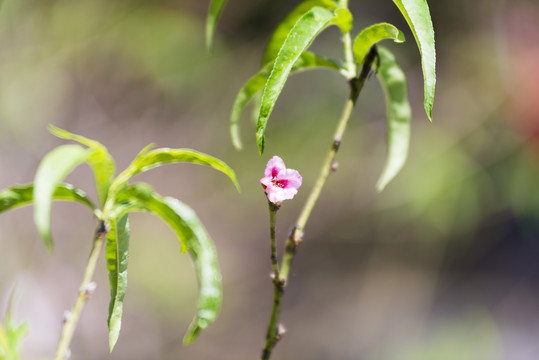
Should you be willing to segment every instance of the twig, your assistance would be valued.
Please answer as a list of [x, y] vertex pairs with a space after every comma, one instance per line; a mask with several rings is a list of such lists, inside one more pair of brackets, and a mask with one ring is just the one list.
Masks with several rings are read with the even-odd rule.
[[106, 235], [106, 231], [104, 222], [101, 222], [95, 234], [92, 248], [81, 284], [79, 290], [77, 298], [72, 309], [64, 314], [63, 326], [54, 360], [67, 360], [70, 356], [70, 352], [69, 348], [73, 335], [76, 326], [85, 302], [95, 289], [95, 285], [92, 281], [96, 266]]

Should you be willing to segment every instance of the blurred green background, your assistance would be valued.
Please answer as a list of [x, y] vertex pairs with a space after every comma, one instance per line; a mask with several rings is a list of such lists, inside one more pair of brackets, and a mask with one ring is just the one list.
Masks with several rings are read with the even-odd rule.
[[[538, 359], [539, 351], [539, 111], [539, 4], [533, 0], [429, 1], [437, 40], [437, 86], [432, 125], [424, 113], [420, 58], [412, 36], [396, 7], [389, 1], [351, 1], [356, 30], [385, 20], [404, 30], [408, 41], [402, 45], [387, 43], [406, 72], [413, 111], [411, 153], [403, 172], [379, 195], [374, 188], [385, 159], [385, 109], [382, 92], [376, 81], [367, 82], [338, 155], [339, 169], [330, 178], [311, 219], [294, 265], [281, 319], [289, 331], [276, 348], [275, 359], [411, 360], [454, 359]], [[258, 69], [264, 45], [274, 27], [299, 1], [271, 0], [230, 0], [219, 23], [215, 51], [210, 55], [205, 53], [203, 29], [208, 2], [181, 0], [3, 0], [0, 7], [0, 188], [32, 181], [38, 163], [45, 153], [63, 142], [46, 132], [49, 123], [100, 141], [108, 147], [122, 170], [142, 147], [154, 141], [158, 146], [193, 148], [221, 158], [235, 169], [244, 190], [240, 195], [222, 173], [191, 165], [167, 166], [137, 177], [152, 183], [159, 193], [176, 197], [193, 206], [217, 244], [224, 281], [224, 303], [220, 318], [187, 348], [180, 341], [194, 313], [198, 287], [189, 257], [181, 255], [173, 232], [157, 218], [144, 214], [133, 214], [128, 293], [125, 300], [122, 334], [113, 353], [109, 355], [107, 337], [108, 282], [103, 258], [96, 277], [97, 291], [85, 308], [71, 348], [75, 359], [254, 359], [259, 355], [272, 302], [270, 273], [267, 204], [259, 184], [266, 161], [275, 154], [303, 174], [304, 184], [295, 200], [286, 202], [277, 217], [279, 239], [285, 238], [317, 174], [348, 91], [341, 76], [322, 70], [293, 76], [286, 85], [269, 122], [265, 156], [258, 156], [252, 122], [247, 114], [242, 119], [243, 152], [233, 150], [228, 134], [228, 118], [237, 90]], [[46, 359], [54, 353], [64, 310], [72, 307], [97, 221], [80, 205], [59, 203], [52, 208], [56, 252], [48, 254], [33, 224], [31, 207], [0, 215], [0, 315], [4, 312], [10, 293], [16, 285], [16, 318], [28, 322], [31, 330], [24, 344], [23, 359]], [[312, 47], [319, 54], [340, 58], [340, 39], [336, 28], [325, 31]], [[90, 170], [83, 166], [67, 179], [96, 197]]]

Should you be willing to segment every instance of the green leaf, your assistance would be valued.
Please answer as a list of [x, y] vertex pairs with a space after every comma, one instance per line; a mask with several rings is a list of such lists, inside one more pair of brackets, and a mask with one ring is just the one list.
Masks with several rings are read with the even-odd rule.
[[147, 212], [152, 213], [160, 217], [175, 231], [180, 243], [182, 253], [186, 252], [188, 248], [187, 240], [182, 227], [178, 225], [178, 221], [177, 216], [174, 211], [164, 204], [161, 196], [154, 191], [149, 184], [141, 183], [125, 186], [117, 195], [113, 210], [109, 214], [111, 218], [118, 218], [130, 212]]
[[[28, 185], [18, 185], [0, 191], [0, 213], [16, 208], [29, 205], [33, 202], [34, 185], [30, 184]], [[52, 200], [59, 200], [79, 202], [89, 207], [93, 210], [96, 209], [92, 202], [82, 190], [76, 188], [72, 185], [68, 184], [57, 184], [52, 196]]]
[[395, 42], [400, 43], [405, 41], [404, 34], [394, 26], [388, 23], [379, 23], [363, 29], [354, 41], [353, 50], [355, 59], [357, 66], [361, 65], [367, 53], [371, 47], [380, 41], [386, 39], [393, 39]]
[[56, 136], [63, 139], [76, 141], [94, 150], [91, 156], [89, 157], [88, 162], [93, 171], [95, 179], [98, 195], [101, 205], [104, 205], [112, 179], [115, 173], [115, 163], [114, 161], [108, 152], [107, 148], [98, 142], [69, 132], [51, 125], [49, 125], [49, 131]]
[[219, 313], [222, 300], [222, 277], [219, 266], [215, 247], [212, 240], [203, 225], [194, 212], [190, 207], [176, 199], [170, 197], [166, 197], [165, 202], [184, 222], [185, 233], [191, 233], [187, 238], [189, 253], [194, 263], [198, 279], [200, 289], [196, 315], [189, 327], [187, 332], [183, 340], [185, 344], [189, 344], [196, 339], [202, 330], [215, 321]]
[[128, 180], [137, 174], [162, 165], [184, 162], [206, 165], [224, 173], [232, 180], [238, 191], [241, 191], [234, 172], [225, 162], [206, 154], [189, 149], [178, 149], [162, 148], [149, 151], [149, 146], [144, 149], [126, 169], [116, 178], [111, 186], [111, 191], [117, 192], [123, 186], [127, 184]]
[[307, 0], [302, 2], [284, 18], [274, 31], [266, 47], [263, 58], [263, 64], [265, 65], [274, 61], [278, 54], [290, 31], [296, 23], [303, 15], [314, 7], [317, 6], [332, 10], [336, 9], [336, 5], [334, 1], [328, 0]]
[[213, 43], [214, 35], [217, 22], [224, 7], [227, 1], [228, 0], [211, 0], [206, 22], [206, 45], [208, 50], [212, 49]]
[[353, 17], [350, 11], [346, 8], [339, 8], [335, 10], [335, 15], [331, 23], [332, 24], [336, 25], [340, 28], [342, 33], [345, 34], [349, 32], [352, 28], [353, 24]]
[[435, 67], [436, 58], [435, 49], [434, 31], [429, 9], [426, 0], [393, 0], [405, 18], [413, 33], [419, 48], [421, 56], [424, 81], [424, 104], [425, 110], [430, 121], [432, 121], [432, 110], [434, 98], [436, 78]]
[[381, 176], [377, 183], [377, 190], [382, 191], [387, 184], [394, 178], [403, 166], [406, 160], [408, 152], [410, 132], [411, 109], [408, 98], [405, 74], [397, 64], [394, 57], [389, 50], [378, 46], [377, 50], [380, 61], [380, 65], [377, 73], [385, 95], [387, 107], [386, 115], [387, 119], [387, 132], [388, 152], [386, 164]]
[[219, 312], [222, 299], [221, 275], [213, 242], [192, 209], [178, 200], [173, 198], [159, 196], [148, 184], [134, 184], [124, 188], [118, 196], [118, 202], [111, 216], [120, 216], [132, 211], [141, 211], [148, 212], [158, 215], [173, 228], [180, 241], [182, 252], [188, 249], [194, 263], [200, 288], [200, 293], [196, 315], [184, 338], [184, 343], [189, 344], [197, 337], [200, 332], [215, 320]]
[[[241, 89], [236, 97], [233, 107], [231, 115], [230, 131], [233, 144], [239, 151], [242, 147], [241, 139], [239, 133], [239, 120], [244, 109], [249, 102], [257, 92], [261, 91], [264, 87], [273, 67], [273, 63], [269, 63], [262, 68], [259, 73], [249, 79]], [[327, 68], [339, 71], [340, 67], [336, 62], [330, 59], [324, 58], [309, 52], [303, 52], [294, 64], [291, 70], [291, 74], [318, 68]]]
[[44, 157], [37, 170], [34, 182], [34, 189], [33, 196], [35, 205], [34, 210], [34, 218], [37, 228], [44, 240], [46, 246], [52, 251], [53, 245], [50, 229], [51, 200], [58, 184], [77, 166], [87, 161], [94, 151], [91, 149], [85, 149], [78, 145], [63, 145], [54, 149]]
[[109, 343], [110, 351], [112, 351], [118, 339], [121, 327], [122, 314], [123, 310], [123, 302], [127, 286], [127, 278], [128, 252], [130, 235], [128, 218], [127, 213], [118, 218], [109, 219], [106, 246], [106, 261], [109, 279], [110, 289], [110, 296], [108, 322], [109, 332]]
[[10, 352], [10, 346], [8, 338], [7, 333], [2, 324], [0, 322], [0, 360], [3, 360], [8, 358], [8, 352]]
[[15, 360], [19, 359], [19, 349], [23, 338], [28, 334], [28, 326], [26, 322], [16, 326], [12, 319], [12, 309], [14, 292], [11, 293], [4, 321], [4, 324], [0, 323], [0, 360]]
[[265, 142], [265, 131], [268, 119], [290, 73], [294, 64], [305, 50], [310, 46], [312, 42], [318, 35], [322, 31], [329, 26], [335, 24], [344, 27], [342, 19], [348, 18], [347, 11], [341, 11], [334, 13], [326, 9], [319, 7], [314, 7], [299, 19], [289, 33], [275, 60], [274, 65], [263, 92], [262, 101], [259, 113], [256, 132], [257, 142], [260, 154], [263, 153]]

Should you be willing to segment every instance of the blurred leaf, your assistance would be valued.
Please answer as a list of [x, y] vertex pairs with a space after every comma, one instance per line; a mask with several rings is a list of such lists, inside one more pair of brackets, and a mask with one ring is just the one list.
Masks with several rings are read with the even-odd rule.
[[302, 2], [284, 18], [274, 31], [266, 47], [263, 58], [263, 64], [265, 65], [274, 61], [278, 54], [290, 31], [296, 23], [303, 15], [314, 7], [317, 6], [332, 10], [336, 9], [336, 5], [334, 1], [328, 0], [307, 0]]
[[4, 329], [2, 324], [0, 324], [0, 360], [7, 360], [8, 358], [8, 351], [10, 351], [10, 345], [8, 339], [7, 333]]
[[[242, 144], [239, 132], [239, 122], [242, 113], [245, 107], [256, 93], [262, 90], [264, 87], [273, 67], [273, 63], [268, 63], [257, 74], [249, 79], [240, 90], [235, 100], [231, 115], [230, 131], [233, 144], [238, 151], [242, 148]], [[330, 59], [324, 58], [309, 52], [303, 52], [294, 64], [291, 70], [291, 74], [313, 69], [323, 67], [339, 71], [340, 67], [336, 62]]]
[[262, 90], [265, 84], [273, 66], [273, 63], [269, 63], [262, 68], [259, 72], [248, 80], [239, 91], [234, 102], [230, 118], [230, 134], [234, 147], [239, 150], [243, 147], [241, 140], [239, 129], [239, 120], [244, 109], [249, 102], [258, 91]]
[[49, 131], [54, 135], [60, 138], [76, 141], [94, 150], [91, 156], [89, 157], [88, 162], [92, 169], [94, 174], [98, 194], [101, 205], [103, 205], [107, 197], [108, 190], [115, 173], [115, 163], [114, 161], [108, 152], [107, 148], [98, 142], [79, 135], [74, 134], [49, 124]]
[[221, 273], [218, 265], [216, 251], [211, 239], [192, 209], [178, 200], [170, 197], [163, 198], [148, 185], [140, 183], [125, 187], [118, 196], [118, 202], [112, 216], [122, 216], [128, 212], [135, 211], [149, 212], [158, 215], [173, 228], [180, 241], [182, 252], [188, 249], [195, 265], [200, 288], [200, 293], [196, 315], [184, 338], [184, 343], [189, 344], [197, 337], [199, 333], [216, 319], [220, 309], [222, 298]]
[[15, 325], [12, 319], [12, 309], [14, 292], [12, 292], [8, 305], [4, 322], [4, 324], [0, 323], [0, 360], [17, 360], [20, 358], [18, 353], [22, 340], [28, 333], [28, 326], [25, 322], [19, 325]]
[[49, 152], [42, 160], [37, 170], [34, 182], [34, 191], [33, 195], [35, 204], [34, 209], [34, 219], [37, 227], [47, 247], [52, 251], [53, 245], [50, 229], [51, 200], [59, 182], [63, 180], [74, 168], [88, 160], [95, 150], [89, 149], [85, 149], [78, 145], [62, 145]]
[[106, 259], [110, 288], [110, 297], [108, 321], [109, 333], [109, 343], [110, 351], [112, 351], [118, 339], [121, 327], [121, 323], [123, 308], [123, 302], [127, 286], [127, 278], [128, 252], [130, 235], [128, 218], [127, 213], [118, 218], [109, 219], [109, 228], [107, 233], [106, 254]]
[[122, 186], [126, 184], [128, 180], [137, 174], [162, 165], [184, 162], [206, 165], [224, 173], [232, 180], [238, 191], [240, 191], [240, 187], [233, 170], [225, 163], [218, 159], [206, 154], [189, 149], [178, 149], [162, 148], [149, 151], [153, 145], [149, 145], [139, 153], [135, 159], [114, 181], [114, 191], [120, 190]]
[[349, 13], [341, 11], [334, 13], [326, 9], [319, 7], [314, 7], [299, 19], [289, 33], [275, 60], [274, 65], [263, 92], [262, 101], [259, 113], [256, 132], [257, 142], [260, 154], [264, 152], [265, 138], [265, 131], [268, 119], [290, 73], [294, 64], [304, 51], [308, 48], [319, 33], [329, 26], [335, 24], [344, 28], [343, 20], [348, 19]]
[[[30, 205], [33, 201], [34, 186], [31, 184], [27, 185], [18, 185], [0, 191], [0, 213], [19, 207]], [[67, 184], [57, 184], [52, 196], [52, 200], [59, 200], [79, 202], [88, 206], [95, 211], [95, 207], [91, 201], [83, 191], [74, 187], [73, 185]]]
[[[145, 80], [150, 82], [152, 88], [157, 88], [168, 99], [179, 97], [187, 101], [193, 98], [198, 90], [204, 90], [204, 79], [211, 62], [203, 44], [200, 43], [200, 36], [204, 36], [204, 26], [198, 18], [181, 7], [177, 7], [172, 12], [170, 7], [150, 1], [145, 1], [134, 7], [128, 3], [105, 2], [105, 6], [115, 8], [115, 16], [111, 19], [113, 23], [101, 32], [107, 34], [99, 37], [98, 52], [90, 52], [86, 55], [94, 62], [98, 61], [103, 64], [112, 62], [117, 64], [134, 76], [142, 76]], [[81, 7], [78, 1], [75, 6]], [[97, 55], [97, 60], [92, 59]]]
[[436, 58], [435, 49], [434, 31], [429, 9], [426, 0], [393, 0], [405, 18], [413, 33], [419, 48], [421, 56], [424, 81], [424, 104], [425, 110], [430, 121], [432, 121], [432, 110], [434, 98], [436, 78], [435, 67]]
[[215, 29], [221, 13], [227, 1], [228, 0], [211, 0], [206, 22], [206, 44], [208, 51], [212, 48], [214, 37]]
[[367, 53], [371, 47], [380, 41], [386, 39], [393, 39], [395, 42], [400, 43], [405, 41], [404, 34], [394, 26], [388, 23], [379, 23], [363, 29], [354, 41], [353, 50], [357, 66], [361, 65]]
[[414, 346], [413, 341], [405, 348], [400, 350], [393, 356], [386, 357], [392, 360], [451, 360], [458, 359], [491, 360], [502, 359], [503, 349], [500, 331], [493, 316], [485, 310], [477, 309], [467, 314], [459, 314], [443, 324], [439, 329], [429, 332], [428, 337], [421, 343]]
[[380, 65], [378, 69], [378, 77], [384, 91], [386, 102], [387, 140], [388, 152], [386, 164], [381, 176], [377, 183], [377, 190], [382, 191], [387, 184], [394, 178], [403, 166], [407, 158], [410, 136], [410, 131], [411, 109], [408, 98], [405, 74], [397, 64], [393, 55], [390, 51], [380, 46], [377, 50], [380, 61]]

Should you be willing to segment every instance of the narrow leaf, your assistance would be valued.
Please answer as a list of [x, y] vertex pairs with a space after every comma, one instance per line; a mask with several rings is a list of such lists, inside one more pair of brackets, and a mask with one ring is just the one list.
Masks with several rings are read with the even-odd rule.
[[426, 0], [393, 0], [405, 18], [413, 33], [419, 48], [421, 56], [424, 81], [424, 106], [428, 117], [432, 122], [432, 110], [434, 98], [436, 78], [435, 67], [436, 58], [435, 51], [435, 45], [433, 25], [431, 19], [429, 8]]
[[11, 351], [10, 343], [9, 342], [7, 333], [2, 324], [1, 322], [0, 324], [0, 359], [2, 359], [8, 355]]
[[7, 333], [7, 337], [11, 347], [15, 354], [19, 352], [20, 346], [24, 337], [28, 334], [28, 323], [24, 322], [18, 325], [16, 325], [12, 317], [13, 311], [13, 305], [15, 294], [15, 288], [11, 294], [8, 302], [8, 306], [6, 312], [5, 321], [5, 325]]
[[378, 46], [378, 53], [380, 60], [380, 65], [378, 69], [378, 77], [384, 91], [387, 107], [386, 113], [387, 121], [387, 132], [388, 152], [386, 164], [381, 176], [377, 183], [377, 190], [382, 191], [387, 184], [394, 178], [403, 166], [406, 160], [408, 152], [410, 132], [411, 109], [408, 98], [405, 74], [397, 64], [394, 57], [389, 50]]
[[50, 223], [51, 203], [52, 197], [58, 185], [74, 168], [88, 160], [94, 151], [90, 149], [85, 149], [78, 145], [63, 145], [54, 149], [45, 156], [39, 166], [34, 181], [34, 191], [33, 195], [35, 204], [34, 211], [34, 218], [37, 228], [44, 240], [46, 246], [52, 251], [53, 245], [50, 230]]
[[363, 29], [354, 41], [353, 50], [355, 59], [357, 66], [361, 65], [367, 53], [371, 47], [380, 41], [386, 39], [391, 39], [398, 43], [405, 42], [404, 34], [394, 26], [388, 23], [379, 23]]
[[179, 149], [161, 148], [141, 153], [136, 158], [114, 181], [114, 191], [118, 191], [122, 186], [126, 184], [128, 180], [137, 174], [162, 165], [184, 162], [205, 165], [213, 168], [224, 173], [232, 180], [238, 191], [241, 191], [234, 172], [225, 162], [206, 154], [189, 149]]
[[3, 324], [0, 321], [0, 359], [5, 360], [15, 360], [20, 358], [19, 353], [20, 346], [24, 337], [28, 334], [28, 324], [24, 323], [16, 325], [12, 317], [12, 312], [15, 290], [13, 290], [10, 296]]
[[191, 233], [187, 237], [187, 241], [189, 249], [189, 253], [193, 261], [196, 271], [200, 288], [199, 293], [199, 297], [196, 314], [183, 340], [185, 344], [189, 344], [196, 339], [202, 330], [215, 321], [219, 313], [222, 300], [222, 278], [218, 262], [216, 249], [211, 238], [193, 210], [185, 204], [174, 198], [166, 197], [164, 202], [183, 220], [186, 233]]
[[274, 61], [278, 54], [290, 31], [296, 23], [303, 15], [314, 7], [317, 6], [332, 10], [336, 9], [336, 5], [334, 1], [328, 0], [307, 0], [302, 2], [284, 18], [274, 31], [266, 47], [263, 58], [263, 64], [265, 65]]
[[28, 334], [28, 324], [24, 322], [18, 325], [12, 320], [12, 306], [14, 293], [12, 292], [8, 303], [8, 307], [6, 313], [3, 324], [0, 321], [0, 359], [5, 360], [14, 360], [19, 359], [19, 352], [23, 338]]
[[56, 136], [63, 139], [76, 141], [94, 150], [91, 156], [89, 157], [88, 162], [93, 171], [95, 179], [98, 195], [101, 205], [104, 205], [108, 192], [108, 190], [115, 173], [115, 163], [108, 151], [107, 148], [98, 142], [69, 132], [51, 125], [49, 125], [49, 131]]
[[343, 25], [339, 19], [347, 17], [346, 12], [341, 11], [335, 14], [329, 10], [319, 7], [314, 7], [299, 19], [289, 33], [275, 60], [273, 68], [265, 86], [257, 124], [256, 135], [260, 154], [262, 154], [264, 149], [265, 133], [267, 122], [279, 95], [291, 71], [294, 64], [304, 51], [308, 48], [319, 33], [329, 26], [333, 24]]
[[[238, 151], [243, 147], [239, 133], [239, 120], [244, 109], [256, 93], [262, 90], [264, 87], [273, 67], [273, 63], [269, 63], [262, 68], [259, 73], [249, 79], [241, 89], [236, 97], [233, 107], [231, 115], [230, 131], [233, 144]], [[309, 52], [303, 52], [294, 64], [291, 70], [291, 74], [318, 68], [327, 68], [339, 71], [340, 67], [335, 61], [319, 56]]]
[[109, 333], [109, 344], [111, 353], [118, 339], [121, 327], [122, 314], [123, 310], [123, 302], [127, 286], [127, 278], [128, 252], [130, 235], [128, 217], [126, 213], [118, 219], [110, 219], [109, 224], [109, 229], [107, 233], [106, 252], [106, 260], [110, 289], [110, 296], [108, 321]]
[[[33, 202], [34, 185], [30, 184], [28, 185], [18, 185], [0, 191], [0, 213], [16, 208], [29, 205]], [[91, 201], [83, 191], [74, 187], [69, 184], [57, 184], [51, 199], [56, 200], [72, 201], [81, 203], [88, 206], [95, 211], [95, 207]]]
[[216, 25], [219, 19], [221, 13], [227, 1], [228, 0], [211, 0], [206, 22], [206, 45], [208, 50], [212, 49], [214, 36]]
[[162, 197], [146, 184], [134, 184], [124, 188], [118, 196], [118, 203], [112, 216], [120, 216], [132, 211], [141, 211], [154, 213], [162, 218], [173, 228], [180, 241], [182, 253], [188, 248], [196, 269], [200, 289], [200, 293], [196, 315], [189, 328], [184, 338], [184, 343], [189, 344], [197, 337], [199, 333], [216, 319], [220, 309], [222, 297], [221, 275], [213, 242], [192, 209], [178, 200], [170, 197]]

